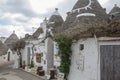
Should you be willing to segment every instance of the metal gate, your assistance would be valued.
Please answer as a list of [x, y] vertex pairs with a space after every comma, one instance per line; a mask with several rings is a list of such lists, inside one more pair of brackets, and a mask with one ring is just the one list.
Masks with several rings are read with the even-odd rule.
[[101, 54], [100, 59], [100, 63], [101, 67], [100, 65], [101, 69], [101, 80], [120, 80], [120, 45], [101, 45], [100, 48], [100, 52]]

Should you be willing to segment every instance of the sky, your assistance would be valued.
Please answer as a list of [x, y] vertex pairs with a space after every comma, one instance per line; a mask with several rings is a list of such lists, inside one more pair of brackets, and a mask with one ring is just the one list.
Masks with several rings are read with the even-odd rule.
[[[71, 10], [77, 1], [78, 0], [0, 0], [0, 37], [7, 37], [11, 35], [9, 34], [12, 34], [15, 29], [15, 33], [19, 36], [17, 37], [25, 37], [23, 36], [27, 33], [32, 34], [36, 29], [37, 28], [39, 27], [41, 22], [43, 21], [45, 17], [49, 18], [54, 11], [55, 8], [59, 8], [59, 12], [65, 20], [66, 14], [66, 12], [71, 11]], [[120, 1], [118, 0], [98, 0], [102, 6], [103, 7], [107, 9], [107, 12], [109, 12], [112, 8], [114, 5], [115, 4], [117, 4], [120, 8]]]

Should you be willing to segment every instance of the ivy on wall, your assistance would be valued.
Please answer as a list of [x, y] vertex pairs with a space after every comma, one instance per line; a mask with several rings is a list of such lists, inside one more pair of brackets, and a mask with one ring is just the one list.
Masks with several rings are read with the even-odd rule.
[[55, 37], [55, 40], [57, 43], [59, 51], [59, 55], [61, 59], [61, 63], [59, 69], [61, 72], [65, 74], [65, 78], [64, 76], [65, 80], [67, 80], [68, 75], [70, 70], [71, 56], [71, 40], [67, 39], [66, 36], [62, 35], [59, 35]]

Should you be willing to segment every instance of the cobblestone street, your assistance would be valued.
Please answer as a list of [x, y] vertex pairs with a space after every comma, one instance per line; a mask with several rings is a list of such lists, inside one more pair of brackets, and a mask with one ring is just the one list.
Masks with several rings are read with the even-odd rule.
[[41, 77], [38, 77], [26, 72], [19, 69], [12, 69], [10, 65], [9, 67], [4, 66], [0, 66], [0, 80], [45, 80], [40, 78]]

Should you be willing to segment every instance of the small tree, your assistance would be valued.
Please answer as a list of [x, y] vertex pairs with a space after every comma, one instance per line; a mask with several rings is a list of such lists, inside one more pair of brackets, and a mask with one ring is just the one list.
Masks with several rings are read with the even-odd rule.
[[20, 67], [22, 67], [22, 55], [21, 50], [24, 49], [25, 45], [25, 43], [24, 39], [21, 39], [19, 40], [13, 44], [13, 50], [16, 51], [20, 59]]

